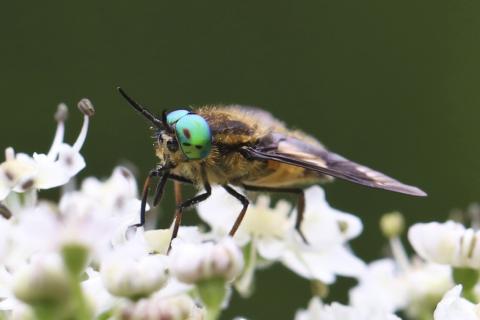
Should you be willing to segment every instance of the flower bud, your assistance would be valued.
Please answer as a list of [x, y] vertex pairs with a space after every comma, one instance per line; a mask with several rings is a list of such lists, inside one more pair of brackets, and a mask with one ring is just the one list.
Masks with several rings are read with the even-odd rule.
[[135, 299], [147, 296], [164, 286], [167, 280], [167, 271], [165, 257], [157, 255], [151, 255], [144, 257], [137, 261], [124, 257], [117, 256], [108, 258], [102, 265], [100, 270], [103, 282], [108, 291], [113, 295]]
[[241, 271], [243, 267], [243, 257], [240, 250], [231, 238], [226, 238], [218, 243], [208, 242], [199, 244], [175, 242], [172, 249], [171, 258], [171, 272], [181, 281], [187, 283], [195, 283], [199, 281], [214, 278], [220, 278], [229, 281], [233, 280]]
[[163, 298], [157, 295], [147, 299], [143, 299], [136, 303], [125, 308], [122, 312], [122, 319], [129, 320], [155, 320], [159, 319], [178, 320], [200, 320], [204, 319], [204, 313], [202, 309], [198, 307], [188, 295], [181, 295], [168, 298]]
[[380, 228], [386, 238], [392, 238], [400, 236], [403, 231], [405, 227], [405, 223], [403, 215], [399, 212], [390, 212], [392, 213], [387, 213], [382, 216], [380, 222]]
[[18, 299], [28, 304], [49, 303], [60, 303], [67, 300], [70, 294], [68, 274], [61, 259], [58, 255], [49, 255], [37, 258], [30, 264], [24, 267], [16, 273], [13, 286], [13, 292]]

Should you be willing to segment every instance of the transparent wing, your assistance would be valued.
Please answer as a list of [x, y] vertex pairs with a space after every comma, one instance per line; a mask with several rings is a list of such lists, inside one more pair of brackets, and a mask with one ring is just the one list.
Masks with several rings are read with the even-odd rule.
[[427, 194], [419, 188], [404, 184], [384, 174], [364, 166], [351, 161], [339, 155], [329, 151], [319, 145], [310, 144], [296, 138], [282, 136], [273, 134], [268, 140], [261, 142], [258, 146], [252, 147], [243, 147], [242, 151], [244, 155], [252, 159], [261, 160], [272, 160], [318, 172], [318, 173], [331, 176], [369, 187], [383, 189], [395, 192], [416, 196], [426, 196]]

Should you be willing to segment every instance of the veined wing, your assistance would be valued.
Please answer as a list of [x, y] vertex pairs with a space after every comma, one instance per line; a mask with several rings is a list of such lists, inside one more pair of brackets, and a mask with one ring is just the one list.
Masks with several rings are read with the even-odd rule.
[[294, 137], [285, 136], [280, 134], [272, 134], [269, 139], [254, 147], [243, 147], [242, 151], [246, 157], [258, 160], [272, 160], [318, 172], [318, 173], [331, 176], [369, 187], [383, 189], [395, 192], [416, 196], [426, 196], [427, 194], [420, 189], [416, 187], [404, 184], [384, 174], [364, 166], [351, 161], [339, 155], [327, 150], [320, 145], [306, 143], [299, 139]]

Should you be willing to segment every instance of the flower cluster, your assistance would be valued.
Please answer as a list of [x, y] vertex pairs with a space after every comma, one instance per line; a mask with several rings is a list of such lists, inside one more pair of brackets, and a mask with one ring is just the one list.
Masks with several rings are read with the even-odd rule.
[[[332, 208], [326, 201], [324, 190], [316, 186], [305, 190], [306, 204], [301, 232], [305, 239], [295, 229], [297, 211], [287, 202], [281, 200], [273, 205], [266, 195], [259, 195], [251, 204], [235, 237], [228, 236], [228, 232], [241, 208], [239, 203], [221, 188], [213, 188], [211, 197], [198, 205], [198, 213], [208, 228], [182, 226], [171, 244], [172, 229], [148, 230], [129, 228], [138, 223], [140, 203], [136, 180], [128, 169], [118, 166], [106, 180], [88, 177], [76, 189], [71, 181], [86, 165], [80, 151], [86, 139], [90, 118], [95, 113], [91, 101], [83, 98], [78, 106], [84, 117], [83, 126], [75, 142], [71, 145], [63, 141], [68, 107], [60, 105], [55, 116], [57, 128], [50, 150], [45, 154], [15, 153], [12, 147], [6, 149], [4, 162], [0, 164], [0, 319], [218, 319], [222, 311], [229, 306], [232, 289], [247, 299], [253, 292], [256, 271], [279, 263], [306, 281], [311, 281], [316, 289], [306, 309], [300, 309], [293, 315], [296, 320], [346, 320], [351, 319], [398, 320], [400, 315], [409, 319], [480, 319], [479, 293], [480, 232], [455, 222], [415, 224], [408, 230], [408, 237], [417, 255], [408, 256], [400, 239], [405, 227], [402, 214], [396, 213], [386, 214], [381, 221], [381, 230], [388, 240], [391, 256], [366, 264], [350, 248], [349, 241], [361, 235], [363, 227], [359, 217]], [[354, 278], [358, 282], [349, 292], [349, 303], [326, 302], [329, 286], [333, 286], [339, 276]], [[64, 186], [58, 203], [37, 198], [38, 190]]]

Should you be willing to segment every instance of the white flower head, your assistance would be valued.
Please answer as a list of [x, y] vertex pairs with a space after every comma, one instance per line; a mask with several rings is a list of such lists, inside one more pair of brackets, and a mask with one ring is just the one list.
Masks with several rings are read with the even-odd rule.
[[475, 269], [480, 268], [480, 231], [465, 228], [463, 225], [452, 221], [448, 221], [444, 223], [433, 222], [429, 223], [418, 223], [410, 227], [408, 234], [409, 240], [418, 255], [427, 260], [436, 263], [449, 265], [455, 267], [467, 267]]
[[[350, 276], [355, 276], [359, 275], [364, 266], [363, 262], [356, 258], [345, 245], [347, 241], [359, 235], [362, 229], [361, 221], [356, 217], [330, 207], [326, 201], [323, 189], [317, 186], [305, 190], [306, 203], [302, 231], [309, 243], [305, 244], [294, 228], [295, 224], [295, 213], [289, 217], [291, 205], [284, 201], [280, 201], [272, 208], [268, 197], [263, 195], [259, 196], [256, 202], [251, 202], [243, 221], [234, 237], [237, 242], [243, 246], [248, 243], [253, 243], [253, 249], [264, 259], [272, 261], [280, 260], [290, 269], [306, 278], [320, 280], [326, 283], [332, 283], [335, 279], [335, 274]], [[215, 188], [211, 198], [199, 204], [199, 216], [210, 225], [214, 233], [227, 234], [241, 209], [239, 201], [219, 188]], [[253, 280], [252, 272], [249, 272], [249, 279]], [[247, 283], [244, 287], [250, 287]]]
[[464, 320], [480, 320], [480, 306], [476, 305], [460, 296], [462, 289], [462, 285], [457, 285], [445, 294], [435, 310], [434, 315], [434, 320], [455, 320], [459, 319]]
[[117, 167], [106, 181], [101, 181], [95, 178], [91, 177], [84, 180], [80, 190], [66, 193], [60, 200], [60, 213], [65, 223], [64, 241], [82, 242], [93, 250], [98, 256], [107, 252], [112, 244], [126, 242], [126, 232], [128, 227], [136, 223], [139, 217], [140, 200], [137, 199], [137, 186], [132, 173], [123, 167]]
[[84, 122], [80, 133], [75, 143], [71, 146], [63, 142], [67, 109], [64, 104], [59, 105], [56, 116], [57, 124], [57, 128], [53, 143], [47, 155], [35, 153], [32, 156], [22, 153], [15, 154], [13, 148], [7, 148], [4, 162], [0, 164], [0, 200], [5, 199], [11, 191], [21, 192], [32, 189], [48, 189], [66, 184], [69, 180], [85, 167], [85, 162], [83, 158], [80, 154], [80, 150], [83, 145], [88, 131], [89, 117], [93, 115], [93, 107], [89, 101], [84, 99], [78, 104], [86, 104], [84, 100], [88, 101], [90, 107], [89, 112], [85, 112], [85, 109], [80, 108], [84, 116]]

